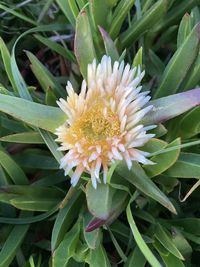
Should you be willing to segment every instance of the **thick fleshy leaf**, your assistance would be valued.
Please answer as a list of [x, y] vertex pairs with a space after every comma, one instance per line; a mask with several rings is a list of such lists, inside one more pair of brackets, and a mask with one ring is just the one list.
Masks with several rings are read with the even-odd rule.
[[115, 9], [113, 16], [111, 25], [109, 31], [109, 35], [110, 33], [111, 38], [115, 39], [118, 35], [120, 31], [122, 25], [129, 11], [133, 5], [135, 1], [136, 0], [123, 0], [122, 2], [121, 0]]
[[159, 87], [156, 91], [154, 97], [157, 98], [163, 97], [177, 92], [181, 83], [187, 74], [190, 67], [194, 61], [197, 56], [198, 50], [199, 50], [200, 36], [200, 23], [194, 27], [192, 31], [186, 39], [185, 41], [176, 52], [171, 59], [168, 64], [163, 74], [162, 80], [161, 83]]
[[99, 247], [94, 250], [90, 250], [89, 266], [91, 267], [95, 267], [99, 266], [104, 267], [111, 267], [110, 263], [107, 256], [106, 252], [103, 246], [101, 244]]
[[195, 235], [198, 236], [200, 235], [200, 219], [198, 218], [193, 218], [189, 217], [187, 218], [179, 219], [167, 220], [169, 221], [163, 220], [166, 222], [169, 224], [169, 223], [174, 226], [177, 226], [183, 229], [184, 229], [184, 231]]
[[[168, 16], [163, 17], [163, 18], [157, 26], [156, 29], [158, 31], [163, 31], [168, 28], [172, 25], [178, 22], [185, 13], [190, 11], [198, 2], [197, 0], [191, 0], [189, 1], [178, 1], [176, 6], [169, 11], [167, 15]], [[170, 2], [172, 6], [174, 2], [175, 1], [168, 1], [168, 5], [170, 6]]]
[[19, 249], [22, 242], [25, 237], [27, 232], [29, 228], [29, 225], [18, 225], [13, 228], [8, 237], [2, 248], [1, 247], [0, 258], [1, 266], [4, 267], [10, 266], [10, 265], [12, 261], [16, 255], [17, 250]]
[[133, 218], [130, 206], [130, 202], [129, 205], [127, 207], [126, 211], [128, 222], [130, 226], [132, 233], [136, 242], [142, 253], [147, 260], [151, 265], [152, 266], [156, 267], [160, 267], [162, 266], [154, 255], [145, 242], [141, 235]]
[[192, 88], [195, 88], [198, 83], [199, 83], [200, 79], [199, 75], [200, 71], [200, 52], [199, 52], [197, 57], [195, 61], [192, 65], [189, 72], [188, 73], [186, 77], [182, 83], [181, 86], [182, 91], [186, 91]]
[[87, 78], [87, 67], [89, 63], [92, 63], [93, 59], [96, 58], [95, 49], [93, 43], [92, 35], [90, 27], [90, 25], [87, 13], [85, 9], [83, 9], [79, 14], [76, 21], [76, 31], [74, 44], [75, 54], [82, 74], [85, 79]]
[[83, 218], [83, 222], [84, 232], [83, 231], [84, 237], [88, 247], [91, 249], [96, 249], [99, 245], [101, 241], [102, 237], [102, 234], [101, 229], [98, 228], [91, 232], [92, 231], [88, 232], [87, 230], [87, 227], [86, 227], [88, 223], [91, 219], [91, 215], [88, 213], [86, 214], [85, 214]]
[[113, 62], [117, 60], [119, 60], [119, 55], [116, 47], [113, 41], [110, 37], [108, 33], [101, 27], [99, 27], [99, 30], [101, 34], [103, 39], [106, 52], [107, 55], [110, 56]]
[[61, 0], [56, 0], [57, 3], [60, 8], [64, 14], [70, 22], [73, 27], [75, 27], [75, 18], [70, 8], [69, 1]]
[[127, 261], [124, 266], [125, 267], [134, 267], [132, 266], [144, 267], [146, 263], [146, 260], [144, 256], [138, 247], [139, 246], [136, 246], [133, 252], [131, 252], [130, 256], [129, 256]]
[[[178, 149], [176, 149], [167, 153], [162, 154], [157, 156], [152, 157], [151, 160], [152, 161], [157, 164], [154, 165], [145, 165], [144, 168], [146, 172], [149, 177], [153, 177], [162, 173], [172, 166], [176, 161], [178, 157], [180, 152], [180, 148]], [[167, 148], [180, 145], [180, 137], [169, 144], [166, 144], [166, 148]], [[163, 147], [162, 149], [164, 149]]]
[[39, 133], [37, 132], [31, 131], [33, 132], [26, 132], [14, 134], [9, 135], [1, 137], [0, 140], [0, 141], [5, 142], [21, 143], [34, 144], [44, 144], [44, 141]]
[[178, 159], [174, 165], [165, 172], [166, 175], [170, 177], [185, 178], [195, 178], [200, 179], [200, 156], [199, 154], [191, 153], [181, 153]]
[[175, 245], [174, 244], [171, 237], [166, 232], [163, 227], [159, 224], [156, 227], [155, 231], [155, 235], [156, 237], [161, 243], [165, 248], [166, 249], [173, 254], [173, 255], [182, 260], [184, 260], [183, 256], [182, 255]]
[[159, 0], [161, 1], [156, 1], [156, 2], [141, 18], [134, 23], [122, 34], [121, 39], [122, 44], [124, 48], [131, 45], [134, 42], [143, 34], [149, 29], [156, 24], [166, 11], [167, 1], [165, 0]]
[[15, 97], [0, 94], [0, 111], [4, 112], [20, 120], [37, 127], [40, 128], [47, 130], [54, 133], [56, 128], [63, 124], [64, 123], [66, 119], [64, 114], [59, 108], [53, 107], [48, 106], [36, 103], [30, 101]]
[[185, 92], [176, 94], [150, 101], [150, 104], [154, 106], [153, 110], [147, 114], [143, 120], [143, 124], [147, 125], [152, 124], [156, 124], [164, 122], [177, 116], [199, 105], [200, 105], [200, 88], [198, 88]]
[[132, 68], [133, 67], [140, 68], [141, 71], [142, 69], [142, 63], [143, 53], [143, 49], [141, 46], [140, 48], [136, 54], [133, 60]]
[[4, 65], [6, 72], [11, 83], [14, 90], [16, 91], [16, 86], [12, 72], [11, 67], [11, 57], [7, 47], [2, 38], [0, 38], [0, 50]]
[[122, 177], [123, 177], [136, 187], [138, 189], [146, 195], [152, 198], [164, 206], [171, 211], [171, 212], [176, 213], [176, 211], [173, 205], [169, 199], [167, 197], [154, 183], [146, 174], [142, 168], [136, 161], [130, 171], [124, 162], [120, 162], [122, 163], [119, 163], [116, 169], [116, 172]]
[[28, 178], [26, 176], [23, 170], [22, 169], [14, 160], [3, 148], [0, 148], [0, 164], [6, 172], [7, 172], [14, 184], [21, 185], [25, 184], [29, 184]]
[[198, 107], [192, 110], [188, 113], [180, 120], [178, 130], [178, 134], [179, 134], [184, 138], [189, 138], [196, 135], [200, 132], [200, 123], [199, 119], [200, 113], [200, 107]]
[[100, 26], [106, 29], [107, 29], [108, 23], [107, 17], [110, 10], [106, 0], [90, 0], [90, 5], [91, 11], [90, 15], [92, 16], [94, 21], [95, 27]]
[[44, 151], [39, 149], [25, 149], [27, 150], [23, 151], [15, 156], [15, 159], [16, 161], [21, 167], [30, 169], [49, 170], [55, 170], [59, 169], [59, 165], [55, 158], [51, 155], [44, 153]]
[[53, 252], [52, 261], [52, 267], [63, 267], [67, 266], [67, 264], [70, 258], [74, 256], [76, 248], [78, 244], [78, 241], [80, 233], [80, 222], [78, 221], [69, 232], [65, 234], [64, 238], [59, 245], [57, 249]]
[[91, 182], [89, 182], [86, 188], [86, 195], [88, 208], [92, 215], [97, 218], [103, 220], [104, 222], [108, 220], [113, 219], [112, 218], [118, 210], [122, 212], [121, 208], [122, 206], [126, 201], [128, 194], [127, 192], [120, 190], [118, 190], [112, 187], [108, 184], [99, 184], [98, 186], [98, 190], [94, 189]]
[[68, 230], [71, 224], [78, 214], [80, 210], [81, 206], [81, 204], [83, 201], [83, 194], [81, 194], [81, 191], [77, 191], [72, 197], [64, 208], [60, 209], [60, 210], [57, 216], [53, 227], [51, 241], [51, 248], [52, 252], [57, 248], [61, 241], [62, 241], [63, 237]]
[[192, 24], [191, 17], [187, 12], [183, 17], [180, 24], [178, 32], [177, 41], [177, 47], [180, 47], [183, 43], [187, 37], [190, 33], [192, 29]]
[[166, 265], [166, 267], [185, 267], [185, 266], [181, 260], [176, 257], [172, 254], [167, 254], [169, 255], [162, 255], [162, 258], [164, 262]]
[[62, 196], [62, 192], [61, 191], [56, 189], [38, 186], [26, 186], [11, 185], [7, 186], [4, 186], [0, 187], [0, 201], [8, 203], [19, 209], [24, 210], [43, 211], [47, 211], [56, 205], [60, 201], [61, 201]]

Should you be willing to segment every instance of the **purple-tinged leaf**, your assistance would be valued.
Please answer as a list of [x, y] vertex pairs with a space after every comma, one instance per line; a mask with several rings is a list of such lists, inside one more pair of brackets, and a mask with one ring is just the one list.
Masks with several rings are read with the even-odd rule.
[[150, 104], [154, 106], [153, 110], [143, 119], [143, 124], [147, 125], [154, 124], [162, 123], [179, 115], [195, 107], [200, 105], [200, 88], [196, 89], [195, 89], [181, 93], [176, 94], [154, 100], [149, 103]]
[[114, 221], [119, 215], [123, 210], [127, 203], [128, 197], [128, 193], [125, 191], [113, 188], [108, 184], [99, 184], [98, 186], [98, 190], [94, 189], [90, 181], [87, 185], [86, 190], [86, 196], [88, 208], [90, 212], [95, 218], [91, 220], [88, 224], [86, 228], [86, 231], [92, 231], [97, 228], [98, 228], [104, 224], [108, 225]]
[[100, 227], [106, 223], [106, 220], [104, 220], [97, 218], [93, 218], [88, 224], [86, 227], [85, 231], [88, 232], [94, 231], [96, 229]]
[[113, 41], [110, 37], [108, 33], [101, 27], [99, 25], [99, 30], [102, 36], [106, 52], [107, 55], [111, 57], [112, 61], [119, 60], [119, 55], [115, 45]]

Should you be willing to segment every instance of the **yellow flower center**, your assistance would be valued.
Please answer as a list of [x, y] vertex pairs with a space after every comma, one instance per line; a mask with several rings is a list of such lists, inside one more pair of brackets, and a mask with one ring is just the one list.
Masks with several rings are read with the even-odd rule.
[[[109, 107], [105, 107], [105, 105], [103, 101], [97, 101], [86, 110], [82, 115], [69, 129], [67, 135], [68, 142], [69, 141], [68, 137], [76, 136], [76, 141], [81, 139], [84, 138], [91, 144], [89, 145], [94, 145], [99, 143], [102, 144], [102, 141], [106, 140], [106, 138], [115, 136], [120, 135], [120, 123], [117, 114], [113, 113], [111, 109]], [[74, 138], [70, 138], [72, 142], [72, 140]]]

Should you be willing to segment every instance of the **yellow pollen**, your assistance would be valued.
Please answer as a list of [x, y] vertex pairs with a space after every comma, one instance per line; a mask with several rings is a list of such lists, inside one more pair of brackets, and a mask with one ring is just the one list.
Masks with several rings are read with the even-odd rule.
[[[109, 107], [106, 108], [106, 112], [104, 112], [105, 106], [103, 101], [96, 102], [84, 112], [81, 117], [76, 120], [76, 121], [68, 130], [66, 138], [70, 143], [74, 143], [83, 138], [87, 140], [89, 145], [103, 144], [106, 138], [120, 135], [120, 123], [117, 114], [113, 113]], [[76, 136], [76, 140], [74, 140], [74, 136]]]

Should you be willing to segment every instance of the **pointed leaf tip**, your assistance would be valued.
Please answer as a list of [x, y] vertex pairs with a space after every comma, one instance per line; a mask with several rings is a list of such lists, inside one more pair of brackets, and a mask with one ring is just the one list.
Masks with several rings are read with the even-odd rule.
[[200, 88], [196, 88], [198, 89], [195, 89], [180, 93], [160, 98], [152, 101], [151, 100], [149, 104], [154, 106], [153, 110], [144, 118], [143, 122], [145, 125], [162, 123], [179, 115], [195, 107], [200, 105]]
[[106, 52], [107, 55], [110, 56], [113, 62], [116, 60], [119, 60], [119, 54], [115, 45], [115, 44], [107, 32], [100, 26], [98, 26], [100, 32], [103, 40]]
[[97, 218], [95, 218], [91, 220], [86, 227], [85, 231], [87, 232], [91, 232], [100, 227], [107, 221], [105, 220], [104, 220]]

